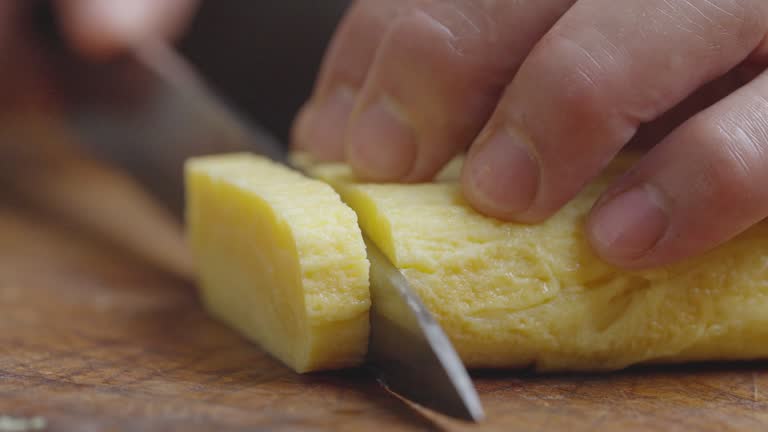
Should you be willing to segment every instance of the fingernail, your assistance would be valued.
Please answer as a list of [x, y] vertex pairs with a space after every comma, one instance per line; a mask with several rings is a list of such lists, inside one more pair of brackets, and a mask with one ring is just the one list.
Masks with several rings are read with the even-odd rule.
[[378, 102], [365, 109], [353, 122], [348, 129], [345, 141], [348, 160], [359, 176], [368, 180], [377, 181], [391, 181], [401, 179], [409, 173], [417, 155], [417, 145], [414, 131], [397, 110], [392, 101], [381, 98]]
[[512, 128], [504, 128], [491, 135], [488, 141], [478, 143], [479, 147], [475, 154], [471, 155], [468, 165], [468, 197], [473, 204], [483, 212], [493, 216], [509, 219], [529, 209], [533, 202], [537, 193], [540, 173], [537, 162], [530, 152], [532, 144], [527, 136]]
[[302, 150], [306, 150], [319, 160], [342, 160], [344, 156], [344, 137], [346, 126], [355, 103], [355, 93], [351, 88], [342, 86], [337, 88], [324, 100], [317, 105], [311, 104], [304, 109], [297, 120], [296, 131], [296, 147]]
[[601, 256], [605, 257], [625, 260], [639, 258], [653, 248], [666, 231], [669, 223], [668, 215], [664, 208], [660, 193], [651, 185], [648, 184], [632, 188], [610, 199], [605, 203], [599, 205], [593, 213], [590, 220], [590, 231], [593, 245]]

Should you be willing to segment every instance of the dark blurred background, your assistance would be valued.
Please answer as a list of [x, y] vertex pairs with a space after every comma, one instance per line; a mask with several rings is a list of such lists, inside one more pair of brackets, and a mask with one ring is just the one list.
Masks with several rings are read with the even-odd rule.
[[[76, 153], [80, 159], [100, 159], [129, 173], [178, 215], [183, 208], [183, 164], [191, 156], [221, 152], [244, 151], [244, 144], [253, 144], [249, 151], [278, 150], [269, 136], [274, 136], [284, 145], [288, 143], [291, 124], [296, 113], [309, 96], [326, 47], [351, 0], [203, 0], [185, 35], [178, 44], [181, 51], [199, 70], [208, 82], [241, 116], [270, 133], [264, 135], [259, 127], [244, 128], [253, 133], [246, 141], [231, 124], [220, 122], [179, 94], [173, 82], [158, 80], [156, 72], [127, 55], [98, 63], [75, 54], [62, 37], [57, 15], [50, 0], [14, 0], [29, 8], [32, 26], [20, 25], [0, 56], [5, 85], [0, 87], [0, 185], [19, 173], [53, 171], [51, 167], [41, 168], [43, 164], [59, 165]], [[272, 157], [282, 156], [285, 152], [280, 151]]]
[[351, 0], [279, 0], [273, 1], [255, 0], [202, 0], [200, 8], [186, 35], [180, 42], [180, 48], [201, 71], [216, 89], [247, 116], [265, 127], [283, 142], [287, 142], [292, 118], [309, 95], [325, 49], [339, 20]]

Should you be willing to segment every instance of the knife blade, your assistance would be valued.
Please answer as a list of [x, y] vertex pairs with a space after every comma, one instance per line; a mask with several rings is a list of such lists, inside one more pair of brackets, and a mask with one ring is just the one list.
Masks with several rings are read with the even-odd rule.
[[392, 264], [378, 247], [364, 234], [370, 266], [370, 291], [371, 295], [370, 332], [368, 358], [371, 365], [378, 373], [383, 384], [400, 395], [443, 414], [462, 419], [477, 422], [483, 419], [484, 412], [475, 388], [462, 362], [445, 333], [410, 285], [404, 275]]
[[97, 64], [81, 61], [71, 55], [62, 56], [59, 68], [65, 71], [62, 86], [67, 114], [70, 121], [82, 135], [82, 144], [96, 156], [109, 161], [130, 172], [179, 217], [183, 214], [183, 169], [185, 161], [191, 157], [217, 153], [240, 152], [253, 152], [284, 162], [285, 151], [277, 140], [264, 129], [245, 121], [243, 117], [204, 84], [194, 69], [174, 48], [163, 42], [147, 42], [135, 47], [129, 55], [109, 63]]
[[[184, 161], [190, 157], [205, 154], [246, 150], [267, 156], [287, 165], [287, 151], [265, 132], [251, 126], [215, 94], [187, 61], [170, 46], [161, 42], [151, 42], [135, 47], [130, 60], [121, 65], [123, 74], [103, 70], [100, 79], [113, 80], [112, 86], [121, 86], [120, 80], [128, 76], [132, 83], [141, 82], [141, 88], [126, 97], [75, 97], [71, 112], [75, 112], [76, 123], [97, 152], [134, 173], [165, 201], [173, 200], [173, 194], [182, 195], [181, 179]], [[384, 384], [392, 391], [414, 402], [449, 416], [471, 421], [479, 421], [484, 415], [476, 390], [464, 366], [448, 338], [401, 273], [368, 237], [364, 235], [371, 267], [370, 274], [372, 303], [368, 361]], [[99, 95], [111, 94], [101, 89]], [[182, 207], [175, 201], [177, 209]]]

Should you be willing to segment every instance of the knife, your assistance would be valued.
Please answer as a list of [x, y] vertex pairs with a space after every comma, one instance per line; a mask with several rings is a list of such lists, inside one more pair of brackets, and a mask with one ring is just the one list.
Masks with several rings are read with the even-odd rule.
[[[189, 157], [214, 153], [245, 151], [261, 154], [288, 165], [287, 150], [262, 129], [252, 126], [210, 89], [191, 65], [171, 46], [162, 42], [152, 41], [136, 46], [128, 57], [116, 65], [83, 65], [79, 68], [70, 68], [80, 80], [89, 76], [88, 85], [69, 94], [67, 111], [92, 151], [132, 172], [148, 186], [150, 190], [179, 213], [183, 207], [183, 163]], [[464, 366], [448, 338], [401, 273], [368, 237], [363, 234], [371, 267], [370, 273], [371, 307], [368, 363], [388, 389], [411, 401], [449, 416], [470, 421], [480, 421], [484, 415], [478, 395]]]

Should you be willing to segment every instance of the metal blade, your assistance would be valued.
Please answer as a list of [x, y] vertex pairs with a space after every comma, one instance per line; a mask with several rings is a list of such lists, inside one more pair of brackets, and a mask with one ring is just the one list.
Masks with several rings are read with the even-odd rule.
[[470, 421], [480, 421], [484, 416], [480, 401], [472, 382], [463, 364], [446, 335], [413, 290], [404, 276], [364, 234], [370, 263], [371, 321], [371, 333], [369, 341], [369, 361], [379, 373], [382, 380], [391, 390], [406, 398], [446, 415]]
[[67, 93], [67, 112], [82, 137], [81, 142], [97, 156], [117, 164], [137, 177], [152, 192], [180, 216], [183, 208], [183, 165], [188, 158], [208, 154], [244, 151], [261, 154], [280, 161], [287, 151], [266, 131], [245, 121], [205, 85], [189, 63], [168, 44], [158, 41], [135, 46], [132, 55], [110, 64], [90, 64], [67, 55], [69, 78], [65, 86]]

